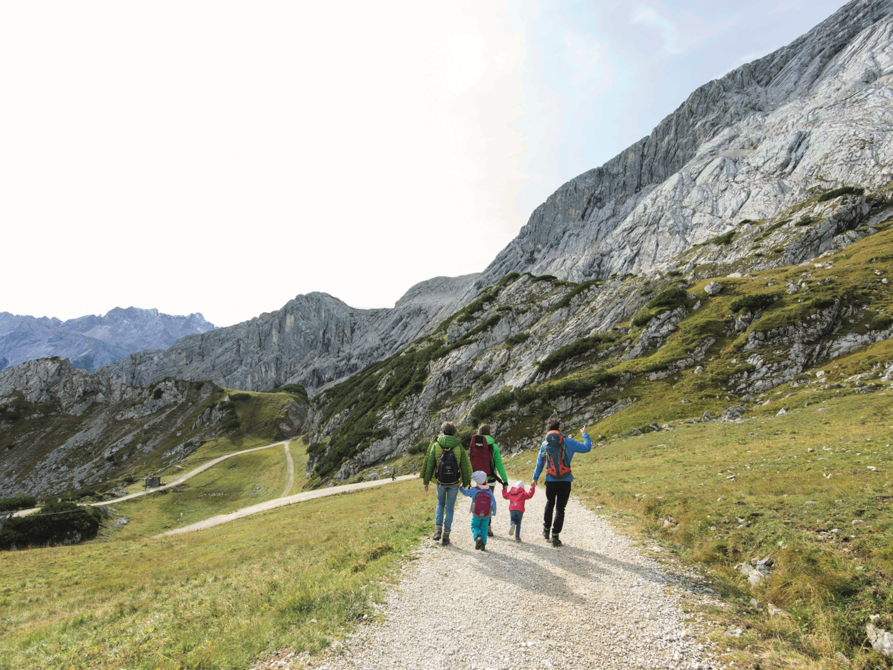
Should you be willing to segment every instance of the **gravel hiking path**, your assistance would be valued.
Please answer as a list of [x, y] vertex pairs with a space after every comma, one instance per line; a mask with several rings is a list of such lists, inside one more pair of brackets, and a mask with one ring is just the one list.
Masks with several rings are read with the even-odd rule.
[[[412, 561], [405, 563], [401, 579], [378, 608], [380, 616], [341, 642], [336, 642], [321, 660], [300, 654], [257, 663], [252, 668], [311, 667], [321, 670], [373, 670], [462, 668], [497, 669], [703, 669], [723, 667], [698, 640], [696, 631], [705, 627], [697, 616], [688, 619], [683, 612], [685, 602], [707, 603], [708, 595], [695, 574], [682, 574], [679, 567], [669, 568], [644, 554], [630, 539], [617, 533], [607, 521], [571, 499], [562, 536], [565, 546], [553, 549], [543, 538], [541, 533], [545, 494], [541, 489], [527, 504], [520, 544], [508, 537], [508, 503], [498, 495], [498, 516], [485, 554], [473, 549], [468, 499], [460, 496], [453, 523], [450, 547], [441, 547], [426, 539]], [[432, 513], [436, 501], [431, 495]]]
[[[347, 492], [384, 485], [392, 483], [391, 478], [339, 486], [299, 493], [291, 496], [272, 499], [259, 504], [237, 510], [231, 513], [215, 516], [188, 526], [171, 530], [153, 537], [158, 538], [206, 529], [262, 512], [297, 503]], [[397, 477], [396, 481], [403, 481], [413, 479], [418, 480], [418, 475], [406, 475]]]
[[294, 476], [295, 472], [294, 463], [290, 450], [290, 444], [286, 443], [284, 446], [285, 455], [287, 463], [287, 483], [280, 497], [284, 497], [288, 495], [294, 484]]

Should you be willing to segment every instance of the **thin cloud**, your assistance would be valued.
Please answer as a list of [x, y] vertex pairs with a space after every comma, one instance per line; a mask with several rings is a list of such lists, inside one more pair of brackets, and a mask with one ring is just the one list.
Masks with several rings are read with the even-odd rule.
[[768, 14], [771, 15], [785, 13], [790, 11], [802, 9], [803, 5], [802, 0], [785, 0], [769, 10]]
[[669, 55], [678, 55], [690, 52], [706, 41], [730, 29], [744, 18], [741, 14], [714, 20], [683, 11], [678, 17], [672, 17], [666, 10], [662, 11], [652, 5], [638, 5], [629, 22], [634, 25], [639, 24], [651, 27], [660, 33], [663, 43], [663, 51]]
[[564, 59], [568, 65], [572, 74], [570, 78], [572, 85], [577, 86], [597, 75], [604, 86], [610, 87], [614, 79], [614, 71], [608, 59], [609, 49], [607, 45], [597, 40], [592, 36], [579, 33], [566, 33], [562, 39]]

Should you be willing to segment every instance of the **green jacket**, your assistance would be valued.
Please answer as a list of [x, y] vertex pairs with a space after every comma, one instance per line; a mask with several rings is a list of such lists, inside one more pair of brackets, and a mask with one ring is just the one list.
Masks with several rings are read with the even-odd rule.
[[[490, 435], [485, 436], [487, 443], [493, 446], [493, 457], [492, 462], [495, 473], [499, 475], [504, 483], [508, 486], [508, 479], [504, 469], [499, 448], [494, 439]], [[495, 482], [495, 477], [491, 474], [488, 479], [490, 483]]]
[[453, 449], [459, 463], [462, 485], [467, 488], [470, 484], [471, 470], [471, 464], [467, 453], [460, 441], [453, 436], [447, 436], [441, 435], [428, 448], [423, 480], [424, 485], [428, 485], [435, 474], [436, 468], [444, 448]]

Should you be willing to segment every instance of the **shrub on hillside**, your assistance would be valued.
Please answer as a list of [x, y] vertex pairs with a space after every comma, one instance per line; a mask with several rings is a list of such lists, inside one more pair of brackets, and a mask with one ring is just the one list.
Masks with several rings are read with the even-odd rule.
[[863, 188], [847, 186], [831, 190], [818, 197], [818, 202], [826, 202], [845, 195], [864, 195], [865, 189]]
[[0, 498], [0, 512], [16, 511], [16, 510], [32, 508], [37, 505], [37, 500], [34, 496], [20, 495], [7, 498]]
[[816, 298], [811, 300], [809, 304], [810, 308], [818, 310], [822, 310], [834, 306], [835, 300], [831, 298]]
[[554, 369], [567, 360], [574, 358], [580, 357], [589, 353], [600, 345], [613, 340], [613, 336], [604, 334], [598, 334], [589, 337], [583, 338], [572, 343], [561, 347], [548, 356], [538, 364], [538, 371], [545, 372]]
[[753, 312], [762, 310], [774, 303], [778, 297], [776, 294], [760, 293], [756, 293], [737, 298], [731, 303], [730, 308], [732, 312], [736, 313], [744, 310], [748, 310]]
[[683, 289], [679, 287], [672, 287], [663, 291], [645, 305], [650, 309], [669, 307], [675, 308], [685, 303], [687, 299], [687, 292]]
[[586, 281], [579, 284], [570, 291], [555, 305], [554, 309], [561, 309], [570, 305], [571, 301], [580, 293], [598, 284], [598, 280], [589, 280], [591, 281]]
[[408, 448], [407, 453], [411, 455], [422, 454], [426, 453], [428, 446], [432, 443], [429, 441], [421, 441], [412, 446]]
[[14, 517], [6, 520], [0, 532], [0, 549], [4, 550], [73, 544], [94, 538], [98, 532], [103, 515], [99, 509], [91, 507], [80, 507], [72, 502], [46, 504], [38, 513], [22, 517]]
[[473, 424], [478, 424], [491, 417], [497, 412], [502, 410], [511, 405], [514, 400], [514, 394], [511, 392], [502, 392], [494, 395], [477, 404], [471, 411], [470, 416]]
[[514, 346], [522, 343], [526, 341], [531, 337], [530, 333], [524, 332], [512, 336], [507, 339], [505, 343], [510, 346]]
[[229, 415], [223, 422], [220, 429], [224, 432], [228, 432], [240, 429], [241, 424], [238, 416], [234, 415]]
[[801, 227], [809, 225], [813, 223], [813, 219], [811, 215], [806, 215], [797, 221], [795, 225]]
[[727, 245], [731, 243], [735, 236], [735, 231], [728, 231], [727, 233], [723, 234], [711, 239], [709, 243], [717, 246], [722, 245]]
[[655, 315], [648, 311], [642, 311], [636, 314], [632, 320], [632, 326], [636, 328], [641, 328], [647, 325], [650, 321]]
[[322, 453], [326, 450], [327, 446], [324, 442], [314, 442], [307, 446], [306, 450], [308, 454], [312, 456], [316, 456]]
[[543, 274], [545, 275], [533, 276], [532, 280], [533, 283], [544, 281], [548, 281], [550, 282], [559, 280], [556, 276], [547, 274]]
[[574, 379], [546, 385], [538, 389], [538, 396], [545, 401], [553, 401], [563, 397], [587, 395], [601, 386], [613, 383], [619, 379], [619, 375], [612, 372], [600, 372], [590, 377], [582, 379]]
[[232, 402], [246, 401], [251, 399], [251, 395], [248, 393], [233, 393], [229, 396]]

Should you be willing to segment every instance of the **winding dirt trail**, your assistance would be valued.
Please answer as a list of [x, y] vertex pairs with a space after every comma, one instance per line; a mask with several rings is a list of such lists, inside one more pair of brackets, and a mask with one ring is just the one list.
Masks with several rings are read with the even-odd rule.
[[294, 478], [295, 472], [294, 461], [290, 451], [290, 443], [286, 443], [284, 446], [285, 455], [287, 463], [287, 481], [284, 489], [280, 497], [286, 497], [291, 490], [294, 484]]
[[[346, 485], [299, 493], [294, 495], [270, 500], [226, 514], [215, 516], [188, 526], [171, 530], [153, 537], [158, 538], [207, 529], [258, 513], [297, 503], [356, 490], [380, 486], [392, 483], [390, 478], [373, 481]], [[418, 475], [403, 475], [393, 481], [403, 481], [413, 479], [418, 480]]]
[[[193, 470], [180, 476], [176, 479], [161, 486], [130, 494], [110, 500], [94, 503], [89, 503], [88, 506], [101, 507], [115, 504], [147, 495], [151, 493], [174, 487], [207, 470], [219, 463], [235, 456], [276, 447], [281, 445], [285, 446], [289, 466], [289, 470], [292, 484], [294, 475], [294, 465], [288, 447], [290, 441], [281, 441], [275, 443], [228, 454], [212, 459]], [[17, 512], [13, 516], [24, 516], [38, 512], [40, 508], [32, 508]]]

